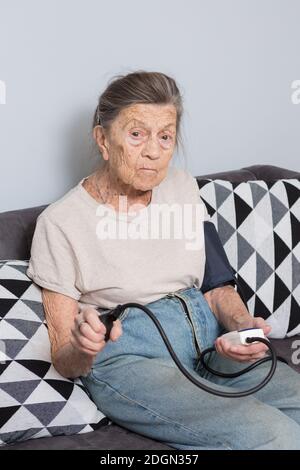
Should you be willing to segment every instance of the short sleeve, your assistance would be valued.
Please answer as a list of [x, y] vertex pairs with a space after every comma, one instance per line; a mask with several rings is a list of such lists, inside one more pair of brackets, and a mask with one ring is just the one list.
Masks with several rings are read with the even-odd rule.
[[77, 300], [81, 298], [81, 293], [76, 286], [77, 272], [77, 261], [71, 245], [61, 228], [51, 220], [47, 214], [41, 214], [37, 219], [36, 226], [32, 241], [29, 265], [26, 272], [27, 276], [40, 286], [45, 288], [68, 296]]

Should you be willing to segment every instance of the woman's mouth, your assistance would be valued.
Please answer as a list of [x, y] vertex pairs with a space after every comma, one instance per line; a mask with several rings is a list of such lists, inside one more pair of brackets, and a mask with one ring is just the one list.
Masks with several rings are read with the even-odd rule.
[[139, 171], [142, 171], [152, 173], [156, 173], [157, 171], [156, 169], [148, 168], [139, 168]]

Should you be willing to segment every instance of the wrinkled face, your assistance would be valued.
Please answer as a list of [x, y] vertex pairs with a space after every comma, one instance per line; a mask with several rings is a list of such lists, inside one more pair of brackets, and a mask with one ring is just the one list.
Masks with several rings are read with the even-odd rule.
[[105, 150], [101, 148], [104, 160], [109, 160], [109, 167], [113, 171], [114, 175], [124, 183], [129, 184], [136, 189], [145, 191], [151, 189], [162, 181], [167, 173], [168, 165], [172, 157], [175, 148], [176, 138], [176, 123], [177, 115], [175, 105], [141, 104], [137, 104], [124, 109], [119, 114], [110, 126], [109, 131], [105, 133]]

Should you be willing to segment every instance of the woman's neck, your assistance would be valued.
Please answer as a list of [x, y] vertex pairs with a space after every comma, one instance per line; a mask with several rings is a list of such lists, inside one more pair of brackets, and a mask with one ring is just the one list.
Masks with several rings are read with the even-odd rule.
[[130, 185], [123, 183], [120, 179], [115, 177], [113, 173], [106, 167], [102, 167], [95, 172], [88, 178], [83, 183], [84, 188], [88, 191], [90, 195], [100, 203], [111, 205], [117, 212], [119, 209], [120, 197], [126, 197], [126, 203], [127, 211], [133, 205], [138, 204], [145, 207], [150, 204], [152, 196], [152, 189], [144, 191], [136, 189]]

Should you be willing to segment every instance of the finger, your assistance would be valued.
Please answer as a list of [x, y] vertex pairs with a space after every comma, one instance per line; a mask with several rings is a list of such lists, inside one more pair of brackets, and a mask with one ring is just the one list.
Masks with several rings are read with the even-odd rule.
[[87, 322], [83, 322], [85, 323], [80, 324], [80, 328], [74, 329], [74, 334], [77, 335], [81, 334], [88, 339], [93, 342], [97, 343], [103, 340], [104, 338], [104, 333], [100, 332], [96, 333]]
[[80, 346], [87, 349], [95, 352], [95, 353], [99, 352], [105, 343], [104, 339], [97, 342], [91, 341], [83, 335], [77, 330], [73, 330], [72, 333], [74, 339], [77, 343]]
[[225, 357], [229, 358], [230, 359], [234, 359], [239, 360], [234, 357], [231, 357], [233, 356], [229, 354], [228, 349], [226, 349], [226, 342], [224, 347], [223, 341], [218, 338], [215, 344], [217, 352]]
[[[82, 330], [84, 330], [86, 326], [89, 328], [90, 328], [88, 324], [86, 323], [84, 323], [80, 325], [80, 329], [75, 326], [71, 329], [71, 332], [74, 337], [78, 342], [81, 337], [85, 337]], [[104, 339], [104, 334], [100, 333], [95, 333], [93, 334], [99, 335], [98, 341], [93, 341], [96, 344], [100, 342]], [[90, 338], [86, 338], [90, 341], [92, 341]]]
[[77, 340], [78, 342], [83, 348], [88, 349], [97, 353], [105, 346], [105, 341], [101, 341], [98, 343], [93, 342], [89, 340], [83, 336], [80, 336]]
[[74, 349], [79, 352], [89, 356], [93, 358], [97, 356], [96, 355], [94, 352], [81, 347], [80, 345], [75, 342], [75, 340], [72, 340], [71, 343]]
[[241, 362], [243, 361], [243, 362], [247, 361], [252, 362], [250, 361], [254, 362], [265, 357], [266, 357], [266, 353], [262, 353], [258, 355], [241, 355], [234, 353], [230, 353], [230, 355]]
[[233, 360], [240, 362], [254, 362], [258, 359], [253, 359], [253, 356], [247, 355], [239, 355], [239, 354], [232, 351], [233, 347], [229, 342], [223, 339], [220, 338], [216, 341], [217, 345], [216, 349], [218, 348], [217, 352], [230, 359]]
[[224, 353], [223, 352], [220, 344], [219, 338], [218, 337], [215, 341], [214, 345], [217, 353], [220, 354]]
[[113, 328], [111, 329], [110, 338], [112, 341], [116, 341], [122, 334], [122, 325], [121, 321], [117, 319], [113, 323]]
[[[86, 324], [90, 325], [89, 324], [87, 320], [87, 319], [83, 313], [83, 311], [80, 311], [82, 312], [77, 315], [76, 314], [74, 321], [75, 327], [78, 331], [79, 330], [81, 329], [82, 325]], [[103, 335], [103, 331], [101, 331], [102, 329], [100, 331]]]
[[265, 335], [269, 334], [271, 330], [272, 329], [270, 325], [268, 325], [262, 317], [255, 317], [255, 319], [254, 324], [256, 328], [261, 328], [263, 331]]
[[82, 317], [90, 326], [96, 333], [101, 333], [105, 334], [106, 332], [106, 328], [99, 318], [98, 312], [93, 308], [86, 308], [82, 313]]
[[239, 354], [251, 355], [260, 353], [263, 351], [268, 351], [269, 348], [266, 344], [258, 342], [254, 343], [240, 344], [233, 344], [229, 341], [224, 338], [220, 337], [220, 341], [222, 342], [222, 346], [224, 350]]
[[220, 340], [220, 338], [217, 338], [215, 341], [215, 348], [218, 353], [222, 353], [223, 352], [222, 350], [222, 346]]
[[251, 359], [258, 360], [263, 358], [268, 356], [264, 353], [262, 353], [259, 355], [251, 356]]
[[267, 356], [265, 355], [261, 356], [254, 357], [252, 356], [248, 357], [248, 358], [243, 356], [243, 359], [239, 362], [245, 362], [254, 363], [264, 358], [265, 357]]
[[262, 352], [258, 354], [249, 355], [250, 359], [254, 359], [257, 360], [267, 356], [266, 352]]
[[265, 320], [261, 317], [255, 317], [254, 320], [255, 327], [261, 328], [260, 327], [266, 326]]
[[223, 350], [227, 355], [233, 356], [240, 356], [240, 351], [241, 349], [244, 353], [247, 351], [247, 355], [250, 356], [250, 351], [246, 349], [249, 347], [247, 346], [241, 346], [235, 345], [223, 338], [220, 338], [220, 344]]
[[271, 332], [272, 328], [270, 325], [266, 325], [263, 327], [262, 328], [265, 335], [266, 336]]
[[236, 354], [243, 355], [254, 355], [259, 354], [268, 350], [268, 348], [265, 344], [261, 343], [257, 343], [259, 344], [239, 345], [235, 345], [230, 347], [230, 351]]
[[71, 344], [74, 348], [75, 349], [86, 354], [90, 356], [95, 357], [99, 351], [97, 352], [94, 351], [83, 347], [82, 346], [77, 340], [74, 336], [70, 338], [70, 342]]

